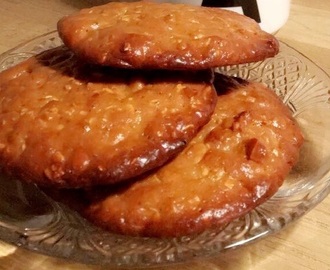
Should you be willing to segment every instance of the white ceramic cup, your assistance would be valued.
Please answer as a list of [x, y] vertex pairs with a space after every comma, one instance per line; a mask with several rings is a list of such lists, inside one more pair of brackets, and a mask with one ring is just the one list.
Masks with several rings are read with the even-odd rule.
[[248, 16], [256, 20], [260, 25], [262, 29], [270, 33], [274, 33], [278, 31], [286, 22], [289, 16], [290, 6], [290, 0], [225, 0], [154, 0], [154, 2], [159, 2], [182, 3], [203, 6], [212, 6], [229, 9]]

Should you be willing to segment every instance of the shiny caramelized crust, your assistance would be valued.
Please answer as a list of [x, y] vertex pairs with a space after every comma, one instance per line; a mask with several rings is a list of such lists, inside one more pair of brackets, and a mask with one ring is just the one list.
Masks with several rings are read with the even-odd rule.
[[194, 69], [202, 69], [226, 65], [258, 61], [275, 55], [278, 51], [278, 42], [275, 37], [261, 30], [259, 26], [254, 20], [231, 11], [216, 8], [200, 7], [180, 4], [140, 2], [126, 3], [113, 2], [108, 4], [87, 9], [63, 18], [58, 23], [58, 31], [65, 44], [83, 58], [95, 63], [106, 65], [129, 68]]
[[210, 118], [216, 103], [216, 93], [211, 82], [212, 76], [211, 71], [192, 72], [144, 71], [119, 70], [92, 66], [80, 61], [66, 47], [59, 47], [43, 53], [1, 73], [0, 78], [0, 164], [3, 170], [13, 173], [27, 181], [31, 181], [41, 185], [63, 187], [81, 187], [115, 182], [138, 175], [153, 168], [161, 165], [180, 151]]
[[255, 83], [241, 84], [237, 81], [220, 76], [215, 80], [219, 93], [218, 102], [212, 119], [174, 160], [148, 176], [114, 193], [95, 190], [90, 192], [91, 203], [85, 213], [88, 219], [100, 226], [111, 231], [125, 234], [160, 237], [179, 236], [202, 232], [207, 229], [223, 225], [238, 217], [243, 215], [273, 195], [281, 185], [285, 177], [298, 159], [298, 153], [303, 141], [302, 133], [288, 110], [271, 90], [260, 84]]

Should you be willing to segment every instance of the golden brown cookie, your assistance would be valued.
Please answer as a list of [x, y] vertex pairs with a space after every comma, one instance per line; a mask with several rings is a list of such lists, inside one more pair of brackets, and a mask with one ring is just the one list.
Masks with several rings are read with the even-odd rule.
[[65, 44], [81, 57], [94, 63], [105, 65], [128, 68], [194, 69], [203, 69], [227, 65], [259, 61], [277, 54], [279, 45], [275, 37], [261, 30], [259, 26], [254, 20], [231, 11], [215, 8], [193, 6], [181, 4], [139, 2], [125, 3], [111, 2], [111, 3], [86, 9], [63, 18], [58, 23], [59, 34]]
[[148, 71], [120, 70], [90, 65], [80, 61], [71, 51], [64, 47], [58, 47], [41, 54], [0, 73], [0, 167], [28, 181], [47, 186], [51, 185], [59, 187], [78, 187], [117, 182], [140, 174], [155, 167], [159, 166], [178, 153], [210, 118], [216, 103], [216, 93], [211, 81], [212, 75], [211, 70], [198, 72]]
[[210, 121], [175, 159], [156, 171], [144, 178], [112, 193], [105, 190], [94, 190], [89, 193], [92, 202], [87, 209], [85, 214], [89, 220], [105, 229], [123, 234], [159, 237], [179, 236], [198, 233], [208, 229], [224, 225], [234, 219], [245, 214], [266, 200], [275, 193], [282, 184], [285, 177], [296, 162], [298, 158], [299, 149], [303, 142], [302, 133], [290, 113], [273, 91], [258, 83], [244, 83], [223, 77], [220, 74], [215, 83], [219, 92], [218, 102], [214, 113]]

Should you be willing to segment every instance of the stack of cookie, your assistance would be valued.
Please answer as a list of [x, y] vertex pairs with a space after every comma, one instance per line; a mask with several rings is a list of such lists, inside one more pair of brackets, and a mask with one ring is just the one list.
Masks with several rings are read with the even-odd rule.
[[43, 188], [51, 188], [58, 195], [79, 190], [80, 214], [105, 229], [118, 233], [143, 236], [168, 237], [199, 233], [207, 229], [221, 226], [246, 213], [272, 196], [278, 189], [297, 160], [303, 137], [290, 112], [271, 90], [260, 84], [227, 77], [213, 71], [215, 67], [258, 61], [278, 54], [278, 42], [273, 36], [262, 31], [256, 22], [242, 15], [221, 9], [174, 4], [159, 4], [147, 2], [112, 3], [87, 9], [63, 18], [58, 22], [58, 31], [64, 45], [44, 52], [0, 73], [0, 163], [2, 172], [36, 184]]

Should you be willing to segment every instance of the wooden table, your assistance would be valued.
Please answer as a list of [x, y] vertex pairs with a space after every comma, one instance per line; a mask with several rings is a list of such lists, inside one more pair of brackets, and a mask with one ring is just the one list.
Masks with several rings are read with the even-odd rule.
[[[310, 269], [321, 270], [330, 269], [330, 195], [323, 202], [302, 218], [281, 232], [251, 245], [227, 253], [219, 257], [192, 262], [181, 266], [161, 268], [166, 269], [257, 269], [277, 270], [282, 269], [299, 270]], [[32, 38], [55, 29], [57, 20], [64, 15], [81, 8], [90, 6], [89, 1], [75, 0], [0, 0], [0, 53]], [[278, 38], [297, 49], [315, 62], [330, 75], [330, 0], [292, 0], [292, 8], [289, 20], [285, 26], [276, 34]], [[87, 270], [106, 269], [98, 266], [87, 266], [41, 255], [0, 242], [0, 270], [30, 270], [34, 269], [43, 270], [50, 269], [55, 270], [72, 269]]]

